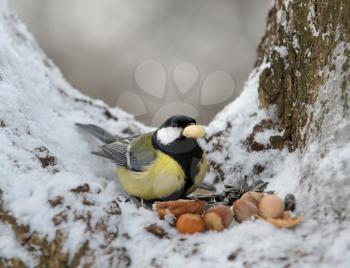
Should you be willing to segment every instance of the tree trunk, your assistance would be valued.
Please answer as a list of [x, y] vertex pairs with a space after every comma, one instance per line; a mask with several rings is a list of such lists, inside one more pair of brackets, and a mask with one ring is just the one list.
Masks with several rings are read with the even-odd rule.
[[[305, 147], [305, 143], [309, 133], [305, 128], [308, 122], [312, 121], [312, 113], [309, 108], [315, 104], [321, 87], [332, 77], [325, 76], [324, 68], [330, 69], [335, 68], [334, 58], [336, 49], [344, 49], [344, 58], [349, 56], [350, 26], [350, 2], [346, 0], [326, 1], [313, 1], [277, 1], [269, 13], [267, 31], [258, 48], [257, 66], [261, 65], [263, 61], [270, 63], [270, 67], [265, 69], [260, 76], [259, 89], [259, 97], [261, 106], [265, 108], [272, 105], [276, 105], [279, 125], [285, 129], [283, 141], [290, 150]], [[347, 114], [349, 106], [348, 102], [349, 60], [348, 57], [343, 64], [343, 77], [341, 78], [339, 92], [342, 97], [343, 114]]]

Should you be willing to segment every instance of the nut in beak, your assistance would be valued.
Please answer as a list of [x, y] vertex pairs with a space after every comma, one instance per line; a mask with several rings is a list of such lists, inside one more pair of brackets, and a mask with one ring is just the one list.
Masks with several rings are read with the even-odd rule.
[[193, 124], [184, 128], [182, 132], [182, 135], [189, 138], [193, 138], [195, 139], [202, 138], [205, 134], [205, 130], [204, 126]]

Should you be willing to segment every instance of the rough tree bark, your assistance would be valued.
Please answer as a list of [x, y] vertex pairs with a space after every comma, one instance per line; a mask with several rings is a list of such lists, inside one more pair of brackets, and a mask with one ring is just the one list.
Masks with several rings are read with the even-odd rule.
[[[308, 110], [316, 101], [320, 89], [327, 79], [333, 79], [325, 76], [322, 70], [327, 66], [331, 68], [333, 52], [340, 43], [350, 43], [350, 2], [346, 0], [324, 1], [310, 1], [277, 1], [270, 11], [268, 17], [267, 31], [258, 48], [258, 58], [256, 63], [257, 67], [264, 61], [270, 63], [270, 67], [266, 68], [260, 76], [259, 95], [261, 106], [265, 108], [272, 105], [276, 105], [278, 114], [278, 124], [284, 128], [283, 143], [291, 150], [304, 147], [308, 132], [304, 128], [313, 115]], [[344, 56], [348, 58], [343, 64], [343, 76], [339, 90], [342, 94], [344, 114], [348, 113], [349, 63], [349, 49], [345, 47]]]

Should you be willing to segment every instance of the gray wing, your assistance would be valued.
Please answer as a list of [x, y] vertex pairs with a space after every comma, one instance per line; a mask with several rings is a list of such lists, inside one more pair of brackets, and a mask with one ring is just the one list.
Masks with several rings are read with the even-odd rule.
[[139, 172], [144, 171], [146, 167], [152, 163], [156, 157], [156, 151], [152, 144], [152, 133], [148, 133], [146, 134], [132, 137], [128, 138], [112, 143], [106, 145], [101, 147], [102, 151], [98, 152], [94, 152], [94, 154], [107, 158], [114, 162], [116, 164], [127, 168], [133, 171]]
[[109, 159], [119, 166], [128, 167], [129, 167], [128, 163], [129, 155], [129, 148], [131, 140], [129, 139], [124, 139], [121, 141], [119, 141], [108, 144], [101, 147], [101, 151], [95, 152], [92, 153]]

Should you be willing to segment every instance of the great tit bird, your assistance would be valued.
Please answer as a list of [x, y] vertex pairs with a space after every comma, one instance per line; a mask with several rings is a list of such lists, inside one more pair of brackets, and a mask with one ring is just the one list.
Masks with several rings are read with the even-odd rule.
[[105, 143], [98, 152], [92, 152], [95, 154], [106, 158], [114, 162], [117, 166], [117, 174], [124, 189], [127, 193], [147, 201], [162, 200], [174, 200], [188, 195], [198, 188], [202, 182], [207, 170], [207, 161], [206, 154], [198, 144], [197, 139], [203, 137], [205, 133], [203, 126], [197, 125], [194, 119], [183, 115], [171, 116], [159, 128], [152, 132], [118, 140], [111, 134], [97, 126], [89, 124], [76, 124], [81, 128], [89, 132]]

